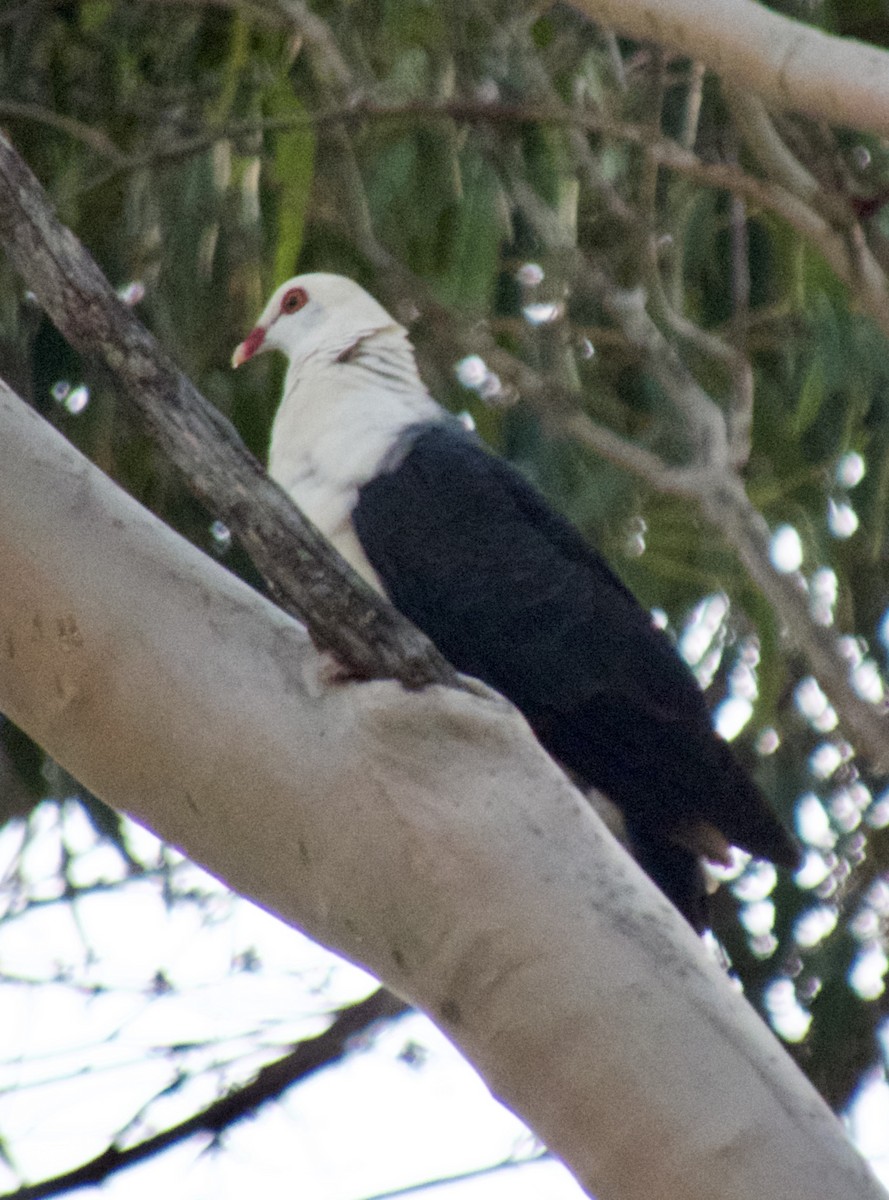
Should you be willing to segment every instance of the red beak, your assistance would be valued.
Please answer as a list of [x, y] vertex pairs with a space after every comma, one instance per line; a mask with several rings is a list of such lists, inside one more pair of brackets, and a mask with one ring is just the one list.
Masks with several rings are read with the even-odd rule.
[[262, 346], [267, 332], [262, 326], [257, 326], [250, 333], [244, 341], [237, 346], [232, 356], [231, 362], [232, 368], [237, 368], [252, 358]]

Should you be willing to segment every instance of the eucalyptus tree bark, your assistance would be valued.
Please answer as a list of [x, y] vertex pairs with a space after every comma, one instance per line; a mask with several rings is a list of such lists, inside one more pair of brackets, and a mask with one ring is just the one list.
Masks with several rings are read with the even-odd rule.
[[325, 685], [305, 629], [141, 509], [3, 386], [0, 408], [0, 708], [105, 801], [135, 816], [239, 891], [372, 972], [431, 1016], [481, 1072], [492, 1090], [522, 1117], [599, 1200], [746, 1200], [751, 1197], [866, 1200], [884, 1195], [834, 1117], [751, 1008], [709, 959], [692, 932], [607, 832], [510, 706], [487, 690], [432, 686], [412, 693], [393, 680]]
[[699, 60], [721, 78], [756, 93], [776, 109], [799, 111], [826, 121], [883, 135], [889, 134], [889, 54], [884, 49], [829, 34], [771, 10], [754, 0], [572, 0], [573, 6], [598, 23], [639, 40], [656, 43], [681, 55]]
[[[710, 962], [691, 932], [612, 839], [506, 702], [481, 688], [431, 686], [410, 693], [393, 681], [326, 685], [305, 630], [150, 517], [4, 390], [0, 397], [0, 707], [101, 798], [144, 822], [237, 889], [377, 975], [432, 1016], [504, 1099], [602, 1200], [644, 1197], [879, 1196], [881, 1192], [830, 1113], [755, 1014]], [[335, 562], [233, 440], [220, 416], [202, 411], [192, 387], [117, 304], [107, 283], [68, 232], [50, 217], [28, 172], [0, 138], [0, 236], [55, 320], [75, 345], [96, 350], [124, 385], [174, 462], [193, 468], [199, 445], [210, 467], [194, 476], [199, 492], [242, 537], [273, 586], [312, 624], [317, 638], [363, 675], [391, 675], [413, 685], [455, 678], [377, 599], [339, 588]]]
[[[329, 649], [356, 677], [399, 679], [411, 688], [437, 681], [461, 687], [452, 668], [425, 637], [361, 579], [292, 504], [242, 444], [234, 428], [202, 396], [116, 296], [104, 275], [72, 233], [55, 219], [42, 188], [10, 143], [0, 134], [0, 242], [61, 331], [73, 345], [101, 359], [120, 384], [154, 439], [181, 470], [191, 489], [238, 535], [281, 606], [304, 620], [316, 643]], [[807, 658], [862, 753], [880, 770], [887, 760], [885, 715], [854, 692], [847, 667], [827, 632], [812, 623], [803, 597], [770, 567], [767, 530], [736, 479], [726, 475], [727, 462], [704, 462], [689, 469], [665, 467], [646, 448], [630, 443], [575, 412], [566, 430], [621, 465], [638, 472], [660, 489], [694, 497], [735, 549]], [[675, 403], [712, 443], [718, 411], [647, 315], [640, 294], [615, 288], [599, 270], [589, 282]], [[547, 384], [536, 372], [520, 364], [517, 382], [534, 392]], [[486, 344], [487, 358], [499, 367], [504, 352]], [[448, 310], [433, 304], [436, 320], [446, 325]]]
[[456, 683], [455, 672], [425, 636], [359, 578], [267, 475], [220, 412], [207, 402], [121, 301], [82, 244], [56, 219], [36, 178], [6, 138], [0, 134], [0, 243], [61, 332], [74, 347], [99, 358], [125, 390], [153, 439], [182, 471], [189, 486], [241, 540], [280, 605], [303, 619], [318, 643], [333, 652], [346, 667], [364, 678], [394, 677], [415, 688], [433, 682]]
[[[889, 135], [889, 55], [885, 50], [847, 38], [837, 37], [765, 7], [756, 0], [571, 0], [571, 5], [598, 24], [638, 40], [653, 43], [699, 61], [722, 78], [760, 94], [774, 109], [799, 111], [833, 124]], [[286, 21], [314, 50], [327, 78], [345, 91], [353, 86], [352, 74], [327, 26], [303, 4], [280, 4], [276, 13], [256, 10], [262, 21]], [[223, 0], [232, 7], [237, 0]]]

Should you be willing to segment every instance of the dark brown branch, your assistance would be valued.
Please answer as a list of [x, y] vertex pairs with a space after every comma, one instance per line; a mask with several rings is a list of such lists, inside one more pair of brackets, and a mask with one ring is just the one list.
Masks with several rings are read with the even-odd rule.
[[885, 275], [867, 245], [851, 205], [846, 213], [830, 196], [820, 192], [817, 206], [780, 184], [751, 175], [734, 163], [707, 163], [678, 142], [654, 133], [649, 126], [618, 121], [599, 113], [538, 104], [495, 104], [463, 99], [440, 102], [413, 100], [394, 106], [360, 99], [316, 113], [230, 122], [224, 126], [200, 132], [132, 156], [109, 155], [113, 164], [89, 183], [88, 188], [100, 186], [123, 171], [184, 158], [203, 151], [220, 140], [301, 127], [347, 127], [365, 120], [414, 119], [500, 125], [542, 123], [579, 132], [596, 132], [644, 147], [652, 165], [677, 173], [701, 185], [741, 197], [751, 205], [774, 213], [820, 250], [838, 277], [855, 291], [859, 302], [883, 331], [889, 334], [889, 305]]
[[[752, 206], [775, 213], [805, 239], [817, 246], [839, 278], [856, 293], [859, 302], [881, 329], [889, 335], [889, 307], [885, 274], [867, 245], [851, 204], [845, 213], [832, 197], [820, 192], [817, 206], [778, 183], [754, 176], [733, 163], [707, 163], [677, 141], [655, 134], [649, 126], [618, 121], [600, 113], [536, 104], [495, 104], [463, 99], [440, 102], [414, 100], [390, 106], [360, 99], [316, 113], [232, 122], [154, 147], [148, 152], [124, 156], [109, 142], [104, 149], [112, 164], [87, 185], [88, 189], [101, 186], [124, 171], [190, 157], [222, 140], [301, 127], [345, 127], [366, 120], [401, 120], [408, 118], [497, 125], [543, 123], [575, 132], [596, 132], [644, 147], [651, 164], [677, 173], [701, 185], [741, 197]], [[47, 119], [37, 111], [17, 113], [35, 120]], [[67, 131], [85, 141], [83, 126]], [[217, 0], [232, 5], [236, 0]], [[831, 211], [830, 219], [821, 209]], [[622, 210], [622, 220], [630, 216]], [[93, 149], [100, 148], [93, 138]]]
[[97, 153], [124, 168], [129, 161], [104, 132], [74, 118], [37, 104], [10, 100], [5, 98], [0, 101], [0, 119], [22, 119], [51, 127], [86, 145]]
[[150, 435], [183, 474], [194, 492], [240, 539], [281, 606], [305, 622], [316, 642], [334, 654], [354, 675], [365, 678], [397, 678], [410, 687], [456, 682], [456, 674], [429, 641], [360, 579], [266, 474], [227, 420], [207, 402], [116, 295], [94, 261], [70, 231], [57, 221], [37, 180], [9, 142], [0, 135], [0, 238], [10, 259], [63, 335], [75, 348], [104, 362], [139, 414]]
[[143, 1161], [198, 1134], [209, 1134], [216, 1138], [237, 1122], [255, 1113], [260, 1107], [281, 1096], [290, 1086], [343, 1059], [354, 1039], [377, 1021], [394, 1018], [407, 1011], [410, 1006], [384, 989], [379, 989], [363, 1001], [342, 1010], [326, 1031], [317, 1037], [301, 1042], [286, 1056], [263, 1067], [250, 1083], [232, 1091], [190, 1118], [126, 1149], [111, 1145], [99, 1155], [71, 1171], [3, 1195], [0, 1200], [42, 1200], [80, 1188], [100, 1184], [117, 1171]]

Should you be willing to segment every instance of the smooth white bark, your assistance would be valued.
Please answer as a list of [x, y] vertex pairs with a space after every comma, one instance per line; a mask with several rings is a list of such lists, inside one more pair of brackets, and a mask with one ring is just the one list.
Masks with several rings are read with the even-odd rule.
[[836, 37], [772, 11], [755, 0], [572, 0], [573, 5], [598, 23], [635, 38], [660, 44], [682, 55], [698, 59], [719, 76], [762, 96], [773, 108], [803, 112], [834, 124], [889, 135], [889, 52], [851, 39]]
[[494, 1092], [523, 1117], [600, 1200], [707, 1200], [876, 1198], [884, 1195], [828, 1110], [757, 1016], [710, 962], [691, 932], [601, 826], [586, 804], [535, 742], [521, 718], [498, 697], [437, 688], [410, 694], [394, 683], [320, 685], [315, 655], [302, 628], [146, 513], [4, 388], [0, 391], [0, 707], [102, 798], [140, 819], [237, 889], [371, 971], [429, 1012], [480, 1071]]

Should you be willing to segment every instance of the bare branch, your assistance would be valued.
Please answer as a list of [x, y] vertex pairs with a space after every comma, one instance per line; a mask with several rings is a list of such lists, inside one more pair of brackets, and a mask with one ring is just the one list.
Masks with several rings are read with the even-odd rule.
[[[564, 1160], [590, 1194], [636, 1199], [656, 1195], [711, 1200], [716, 1176], [724, 1200], [767, 1194], [872, 1198], [883, 1194], [833, 1116], [677, 914], [614, 841], [515, 712], [491, 694], [430, 687], [412, 695], [390, 681], [317, 690], [304, 672], [313, 657], [298, 625], [145, 512], [27, 407], [0, 389], [4, 584], [0, 591], [0, 706], [97, 794], [132, 814], [232, 886], [372, 971], [431, 1015], [503, 1100]], [[626, 1112], [642, 1113], [650, 1133], [640, 1154], [626, 1152]]]
[[402, 119], [406, 117], [491, 123], [541, 122], [573, 129], [572, 147], [591, 187], [604, 194], [611, 212], [625, 222], [635, 218], [613, 188], [607, 188], [590, 164], [591, 152], [583, 143], [582, 131], [598, 132], [644, 146], [652, 164], [673, 171], [701, 185], [736, 194], [755, 207], [775, 213], [820, 250], [840, 280], [855, 290], [857, 302], [889, 336], [889, 287], [883, 269], [870, 250], [851, 209], [838, 224], [838, 207], [822, 190], [817, 207], [779, 183], [757, 178], [734, 164], [705, 162], [678, 142], [654, 134], [650, 127], [621, 122], [593, 113], [568, 110], [561, 106], [488, 104], [475, 101], [458, 100], [445, 102], [412, 101], [394, 106], [363, 101], [313, 114], [236, 122], [175, 141], [116, 162], [89, 185], [98, 186], [122, 171], [182, 159], [203, 151], [222, 139], [235, 139], [259, 132], [290, 129], [307, 125], [343, 127], [365, 119]]
[[36, 179], [5, 138], [0, 137], [0, 237], [10, 258], [73, 347], [97, 356], [114, 376], [169, 459], [181, 469], [193, 491], [238, 535], [281, 605], [305, 621], [314, 637], [360, 677], [395, 677], [412, 687], [434, 682], [455, 682], [455, 673], [428, 640], [359, 578], [262, 470], [222, 415], [204, 400], [117, 296], [94, 262], [73, 235], [56, 220]]
[[770, 562], [770, 532], [764, 519], [751, 503], [739, 477], [729, 475], [701, 490], [698, 498], [703, 512], [723, 534], [740, 558], [750, 576], [765, 596], [780, 620], [784, 637], [801, 652], [833, 704], [841, 722], [860, 753], [879, 771], [889, 770], [889, 722], [885, 712], [863, 699], [851, 685], [848, 664], [837, 649], [837, 632], [817, 626], [812, 619], [806, 595], [798, 579], [791, 574], [779, 574]]
[[889, 133], [889, 55], [886, 51], [845, 38], [833, 36], [772, 11], [753, 0], [572, 0], [572, 5], [595, 22], [646, 42], [653, 42], [699, 60], [717, 75], [759, 95], [780, 109], [805, 112], [834, 124], [863, 129], [885, 136]]
[[734, 121], [745, 143], [768, 177], [806, 203], [816, 204], [822, 190], [819, 183], [790, 150], [778, 133], [764, 105], [759, 97], [742, 88], [725, 88], [725, 93], [730, 105]]
[[264, 1105], [279, 1098], [288, 1088], [345, 1057], [356, 1038], [377, 1022], [399, 1016], [409, 1010], [409, 1005], [384, 989], [378, 989], [366, 999], [341, 1010], [325, 1033], [298, 1043], [290, 1053], [262, 1068], [250, 1083], [232, 1090], [204, 1109], [178, 1124], [124, 1149], [113, 1145], [75, 1169], [4, 1194], [0, 1200], [42, 1200], [88, 1186], [97, 1186], [120, 1170], [145, 1160], [196, 1135], [207, 1134], [217, 1138], [239, 1121], [254, 1114]]
[[71, 117], [33, 103], [1, 99], [0, 104], [0, 119], [24, 119], [54, 128], [87, 146], [122, 169], [127, 168], [128, 158], [103, 131]]
[[[623, 455], [623, 464], [664, 490], [695, 498], [710, 521], [721, 531], [780, 618], [788, 639], [802, 651], [862, 754], [879, 769], [889, 766], [889, 727], [884, 714], [860, 697], [850, 682], [848, 665], [837, 648], [835, 635], [814, 624], [805, 596], [789, 576], [780, 575], [771, 564], [769, 527], [750, 501], [731, 459], [737, 454], [747, 410], [729, 414], [736, 424], [734, 448], [729, 444], [729, 423], [719, 407], [700, 385], [646, 311], [645, 298], [641, 290], [618, 289], [601, 269], [578, 258], [578, 276], [583, 285], [590, 289], [642, 359], [684, 421], [694, 457], [687, 467], [670, 467], [637, 448]], [[545, 242], [552, 236], [552, 219], [545, 205], [518, 179], [514, 184], [526, 216]], [[581, 414], [571, 417], [573, 430], [590, 445]]]
[[679, 137], [679, 141], [683, 148], [692, 151], [696, 142], [703, 97], [703, 88], [706, 71], [703, 63], [694, 60], [691, 65], [689, 83], [686, 98], [682, 129]]

